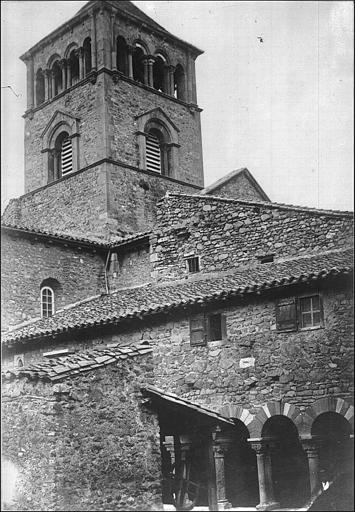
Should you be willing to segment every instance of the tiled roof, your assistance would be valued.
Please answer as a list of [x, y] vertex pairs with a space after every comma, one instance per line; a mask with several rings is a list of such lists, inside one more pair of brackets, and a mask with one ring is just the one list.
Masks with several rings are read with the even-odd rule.
[[11, 231], [31, 235], [35, 237], [49, 238], [64, 242], [69, 244], [72, 243], [77, 245], [80, 244], [89, 246], [93, 248], [106, 250], [115, 248], [141, 240], [149, 237], [150, 232], [146, 232], [130, 234], [123, 236], [112, 235], [109, 240], [105, 240], [94, 237], [87, 238], [63, 233], [45, 231], [45, 230], [34, 229], [21, 225], [2, 223], [1, 228], [5, 231]]
[[235, 425], [233, 420], [225, 417], [220, 414], [200, 405], [195, 404], [172, 393], [166, 392], [158, 388], [151, 386], [146, 386], [141, 389], [143, 395], [147, 395], [155, 399], [161, 400], [171, 405], [181, 407], [190, 412], [202, 414], [210, 417], [219, 421], [233, 425]]
[[77, 352], [67, 354], [67, 355], [58, 357], [25, 366], [27, 367], [5, 369], [1, 374], [8, 379], [17, 378], [42, 379], [57, 382], [67, 378], [98, 368], [133, 357], [146, 354], [152, 352], [153, 348], [146, 344], [126, 346], [121, 346], [117, 343], [109, 346]]
[[167, 192], [165, 196], [159, 200], [160, 205], [164, 202], [165, 198], [172, 197], [187, 197], [193, 199], [202, 199], [220, 202], [224, 202], [247, 205], [254, 206], [264, 206], [268, 208], [272, 208], [293, 211], [299, 211], [308, 212], [313, 214], [339, 216], [349, 216], [353, 217], [354, 213], [350, 211], [332, 210], [321, 209], [312, 207], [285, 204], [283, 203], [277, 203], [269, 201], [253, 200], [224, 197], [218, 196], [214, 196], [205, 192], [206, 188], [195, 194], [191, 194], [180, 192]]
[[109, 324], [118, 323], [124, 319], [141, 318], [154, 314], [163, 313], [175, 308], [227, 299], [234, 296], [239, 296], [250, 293], [260, 293], [265, 290], [318, 280], [333, 275], [350, 273], [353, 266], [352, 249], [344, 249], [315, 255], [298, 257], [273, 263], [261, 264], [215, 275], [200, 275], [195, 278], [173, 282], [157, 284], [152, 283], [139, 287], [118, 290], [111, 294], [98, 297], [62, 311], [52, 317], [43, 319], [26, 326], [10, 331], [3, 336], [3, 343], [10, 344], [20, 341], [26, 342], [32, 339], [54, 335], [84, 328], [93, 328]]

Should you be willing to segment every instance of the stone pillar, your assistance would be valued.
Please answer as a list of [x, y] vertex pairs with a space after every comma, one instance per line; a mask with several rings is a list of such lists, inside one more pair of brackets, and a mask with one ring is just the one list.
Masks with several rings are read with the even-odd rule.
[[79, 80], [83, 79], [84, 77], [84, 51], [82, 47], [81, 46], [78, 50], [79, 64]]
[[168, 65], [168, 82], [169, 86], [168, 93], [169, 94], [172, 96], [174, 96], [174, 77], [175, 67], [170, 65], [169, 67]]
[[50, 70], [51, 76], [51, 97], [52, 99], [55, 95], [55, 78], [53, 70]]
[[154, 87], [153, 71], [154, 59], [150, 57], [147, 59], [148, 65], [148, 84], [150, 87]]
[[50, 71], [51, 70], [48, 69], [44, 70], [44, 74], [45, 92], [45, 101], [49, 100], [50, 98], [50, 79], [51, 81], [50, 75]]
[[163, 84], [164, 89], [164, 93], [171, 95], [171, 89], [170, 76], [169, 69], [170, 71], [170, 66], [165, 64], [164, 67], [164, 86]]
[[91, 46], [92, 66], [92, 70], [96, 70], [97, 68], [97, 53], [96, 32], [96, 28], [95, 15], [93, 11], [90, 16], [91, 26]]
[[133, 54], [134, 48], [131, 46], [127, 46], [128, 60], [128, 77], [132, 79], [133, 79]]
[[279, 503], [275, 502], [272, 476], [271, 455], [271, 451], [274, 445], [270, 438], [261, 438], [259, 439], [253, 439], [249, 440], [253, 449], [256, 453], [257, 461], [260, 502], [256, 508], [263, 511], [279, 507]]
[[225, 481], [225, 455], [231, 445], [232, 440], [230, 436], [227, 435], [221, 431], [220, 427], [217, 427], [214, 433], [212, 433], [213, 443], [213, 452], [215, 468], [216, 484], [217, 504], [218, 510], [224, 510], [232, 507], [228, 501], [226, 496]]
[[144, 68], [144, 84], [147, 85], [149, 84], [149, 77], [148, 64], [148, 60], [146, 59], [145, 58], [143, 62]]
[[71, 87], [72, 83], [71, 70], [70, 60], [67, 60], [67, 86], [68, 88]]
[[33, 58], [31, 55], [26, 62], [27, 70], [27, 109], [32, 109], [34, 106], [34, 93], [35, 87], [34, 66]]
[[64, 91], [67, 87], [67, 81], [66, 66], [67, 62], [65, 58], [60, 61], [60, 65], [62, 74], [62, 90]]
[[117, 61], [116, 48], [115, 35], [114, 24], [115, 20], [115, 16], [114, 12], [111, 12], [110, 16], [111, 36], [110, 40], [111, 48], [111, 69], [113, 70], [117, 70]]
[[301, 443], [303, 448], [307, 455], [309, 470], [310, 486], [310, 490], [311, 498], [314, 498], [322, 487], [320, 477], [319, 459], [319, 455], [320, 439], [313, 436], [305, 438], [300, 438]]

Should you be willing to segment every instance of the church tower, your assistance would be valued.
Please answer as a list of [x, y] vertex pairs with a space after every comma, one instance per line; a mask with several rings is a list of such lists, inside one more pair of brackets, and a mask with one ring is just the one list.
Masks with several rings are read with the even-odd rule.
[[201, 51], [169, 33], [129, 1], [89, 1], [73, 18], [36, 44], [21, 57], [27, 67], [27, 108], [25, 115], [25, 195], [11, 202], [4, 216], [11, 220], [20, 220], [30, 228], [102, 237], [148, 230], [154, 221], [156, 203], [168, 190], [193, 193], [203, 188], [203, 173], [200, 116], [196, 95], [195, 60]]

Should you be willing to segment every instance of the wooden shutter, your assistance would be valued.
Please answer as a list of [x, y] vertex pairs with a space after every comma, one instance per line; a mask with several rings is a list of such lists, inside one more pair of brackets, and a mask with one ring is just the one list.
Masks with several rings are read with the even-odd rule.
[[61, 165], [62, 175], [68, 174], [68, 173], [72, 172], [72, 144], [71, 139], [67, 138], [62, 142], [61, 159]]
[[226, 339], [227, 337], [227, 333], [226, 316], [223, 314], [221, 314], [221, 324], [222, 340]]
[[276, 325], [278, 331], [292, 331], [297, 330], [297, 317], [296, 298], [284, 300], [279, 302], [276, 307]]
[[150, 135], [146, 137], [146, 166], [147, 170], [161, 173], [161, 152], [159, 139], [154, 136]]
[[207, 344], [206, 325], [206, 320], [204, 314], [199, 314], [190, 318], [190, 344], [193, 346], [202, 346]]

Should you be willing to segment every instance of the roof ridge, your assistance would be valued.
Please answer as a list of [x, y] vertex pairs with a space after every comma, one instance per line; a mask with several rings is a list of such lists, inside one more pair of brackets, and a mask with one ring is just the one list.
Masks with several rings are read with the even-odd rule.
[[253, 206], [261, 206], [291, 210], [303, 211], [311, 213], [352, 216], [353, 216], [355, 212], [349, 211], [320, 209], [320, 208], [311, 207], [295, 205], [289, 205], [284, 203], [280, 203], [257, 200], [252, 200], [215, 196], [208, 194], [191, 194], [180, 192], [172, 192], [168, 191], [170, 192], [164, 196], [160, 199], [158, 203], [162, 202], [166, 199], [170, 197], [186, 197], [202, 199], [222, 201], [226, 202], [235, 203], [240, 203]]

